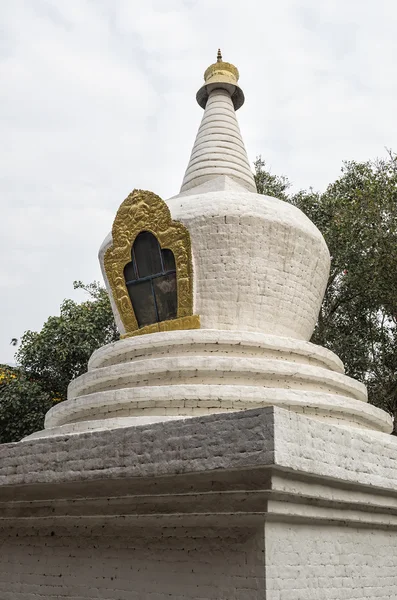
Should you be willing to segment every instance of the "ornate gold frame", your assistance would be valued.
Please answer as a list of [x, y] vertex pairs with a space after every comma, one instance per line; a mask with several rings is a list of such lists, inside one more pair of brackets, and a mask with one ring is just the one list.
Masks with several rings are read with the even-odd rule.
[[[200, 328], [200, 320], [198, 315], [193, 315], [193, 273], [190, 234], [187, 229], [182, 223], [172, 220], [168, 206], [160, 197], [150, 191], [140, 190], [134, 190], [123, 202], [119, 208], [113, 223], [112, 232], [113, 244], [106, 250], [104, 258], [104, 266], [115, 303], [126, 332], [122, 337], [171, 330]], [[164, 321], [139, 328], [129, 296], [124, 277], [124, 266], [131, 261], [131, 249], [137, 235], [143, 231], [148, 231], [156, 236], [162, 249], [169, 249], [173, 252], [176, 264], [177, 284], [177, 298], [178, 302], [177, 315], [175, 319]]]

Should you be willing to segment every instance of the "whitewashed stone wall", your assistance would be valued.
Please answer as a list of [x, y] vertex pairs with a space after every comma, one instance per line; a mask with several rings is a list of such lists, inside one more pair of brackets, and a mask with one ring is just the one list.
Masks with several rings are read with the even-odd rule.
[[278, 199], [247, 192], [242, 188], [217, 191], [215, 179], [212, 184], [216, 189], [200, 194], [200, 188], [191, 189], [191, 194], [174, 198], [168, 201], [173, 218], [184, 223], [191, 235], [194, 262], [195, 312], [200, 315], [202, 327], [212, 329], [259, 331], [270, 334], [309, 340], [313, 331], [324, 293], [329, 271], [329, 253], [321, 233], [299, 209]]
[[126, 527], [122, 521], [115, 525], [93, 525], [88, 520], [77, 525], [39, 528], [0, 530], [0, 600], [39, 600], [50, 599], [86, 600], [90, 599], [115, 600], [263, 600], [264, 594], [263, 535], [252, 529], [227, 529], [175, 527], [158, 529]]
[[342, 526], [332, 526], [325, 524], [274, 523], [268, 522], [266, 526], [266, 574], [267, 600], [395, 600], [397, 596], [397, 554], [396, 531], [372, 530]]
[[383, 434], [332, 425], [274, 407], [216, 415], [167, 423], [11, 444], [0, 445], [0, 600], [94, 599], [109, 600], [145, 599], [159, 600], [395, 600], [397, 581], [397, 497], [396, 438]]
[[189, 331], [162, 332], [125, 339], [101, 348], [92, 355], [88, 367], [88, 372], [72, 382], [68, 390], [68, 400], [55, 406], [47, 413], [44, 431], [34, 433], [27, 439], [102, 429], [109, 429], [205, 415], [275, 405], [337, 424], [389, 432], [392, 428], [391, 418], [383, 411], [367, 403], [366, 387], [360, 383], [344, 375], [342, 362], [330, 351], [307, 342], [255, 333], [198, 329]]
[[264, 547], [263, 529], [179, 527], [157, 529], [128, 527], [121, 523], [94, 525], [88, 520], [77, 525], [2, 529], [0, 545], [0, 596], [2, 600], [38, 600], [51, 599], [86, 600], [91, 599], [114, 600], [276, 600], [395, 600], [397, 584], [395, 532], [343, 526], [276, 522], [266, 522]]

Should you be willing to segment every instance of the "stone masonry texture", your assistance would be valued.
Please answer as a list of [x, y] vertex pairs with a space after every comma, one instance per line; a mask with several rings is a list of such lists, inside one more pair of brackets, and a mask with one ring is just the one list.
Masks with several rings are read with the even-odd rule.
[[173, 600], [258, 599], [264, 596], [263, 538], [258, 532], [244, 529], [190, 528], [179, 527], [155, 529], [133, 529], [120, 523], [97, 526], [86, 523], [80, 526], [25, 529], [2, 531], [0, 566], [0, 597], [4, 600], [36, 600], [62, 598], [77, 600], [99, 598], [103, 600]]

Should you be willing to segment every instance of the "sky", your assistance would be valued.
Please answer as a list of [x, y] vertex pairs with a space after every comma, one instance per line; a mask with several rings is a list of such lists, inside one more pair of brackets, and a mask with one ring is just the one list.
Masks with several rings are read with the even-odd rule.
[[237, 114], [250, 161], [261, 155], [273, 173], [287, 175], [295, 190], [311, 187], [321, 191], [339, 175], [343, 160], [365, 160], [387, 155], [385, 148], [397, 149], [396, 99], [397, 95], [397, 3], [393, 0], [271, 0], [0, 0], [0, 362], [13, 363], [14, 347], [9, 343], [27, 330], [39, 330], [50, 315], [57, 315], [63, 298], [85, 299], [82, 292], [73, 291], [73, 280], [102, 281], [96, 252], [111, 227], [117, 208], [133, 188], [149, 189], [165, 199], [178, 193], [203, 111], [195, 102], [195, 95], [203, 81], [203, 72], [214, 60], [219, 46], [225, 60], [238, 66], [246, 101]]

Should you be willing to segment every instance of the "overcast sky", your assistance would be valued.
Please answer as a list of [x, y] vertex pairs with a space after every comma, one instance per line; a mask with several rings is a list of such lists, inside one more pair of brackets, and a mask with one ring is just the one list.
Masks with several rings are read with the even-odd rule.
[[385, 155], [385, 147], [397, 148], [397, 74], [397, 3], [393, 0], [144, 0], [0, 0], [0, 188], [1, 208], [0, 231], [0, 362], [13, 362], [14, 349], [9, 342], [28, 329], [38, 330], [49, 315], [57, 314], [64, 297], [83, 298], [71, 288], [73, 280], [101, 280], [96, 251], [110, 228], [118, 206], [134, 187], [152, 190], [165, 199], [178, 193], [202, 112], [194, 100], [206, 67], [215, 60], [218, 46], [222, 49], [224, 59], [237, 65], [247, 102], [237, 114], [251, 162], [260, 153], [274, 172], [288, 175], [296, 189], [312, 186], [320, 190], [338, 176], [343, 159], [363, 160]]

